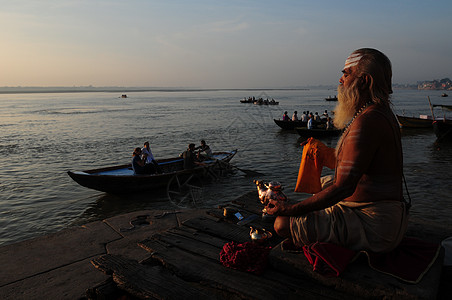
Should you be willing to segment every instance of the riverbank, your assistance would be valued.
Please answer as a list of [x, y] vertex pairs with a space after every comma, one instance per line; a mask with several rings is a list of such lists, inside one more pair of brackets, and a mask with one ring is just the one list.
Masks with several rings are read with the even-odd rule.
[[[57, 233], [5, 246], [0, 248], [0, 263], [2, 267], [0, 274], [0, 299], [97, 299], [100, 295], [118, 298], [124, 294], [130, 299], [134, 299], [131, 294], [141, 297], [149, 296], [173, 298], [188, 297], [226, 299], [249, 298], [271, 299], [282, 294], [290, 298], [307, 296], [322, 299], [335, 299], [351, 297], [374, 298], [412, 298], [423, 299], [440, 298], [451, 295], [450, 282], [452, 278], [451, 268], [442, 267], [442, 260], [435, 263], [419, 284], [414, 285], [403, 283], [390, 276], [376, 272], [365, 266], [358, 267], [355, 263], [338, 278], [321, 278], [307, 265], [294, 276], [278, 267], [278, 255], [270, 255], [270, 267], [260, 276], [223, 267], [217, 260], [224, 241], [249, 241], [249, 225], [264, 226], [270, 230], [273, 225], [259, 221], [240, 227], [222, 216], [223, 208], [214, 209], [170, 210], [149, 210], [130, 213], [76, 227], [66, 229]], [[411, 220], [408, 235], [432, 242], [439, 242], [451, 232], [449, 228], [437, 228]], [[245, 215], [258, 214], [261, 208], [255, 192], [250, 192], [231, 202], [231, 206], [239, 210]], [[275, 235], [269, 243], [276, 250], [280, 241]], [[195, 245], [193, 239], [203, 242], [203, 246]], [[307, 259], [302, 255], [295, 258], [300, 261]], [[372, 278], [371, 282], [366, 281], [365, 276]], [[184, 251], [178, 248], [184, 246]]]
[[[280, 118], [284, 111], [304, 111], [321, 112], [334, 110], [334, 104], [323, 99], [333, 92], [325, 89], [270, 91], [264, 91], [268, 96], [280, 102], [279, 106], [265, 107], [241, 104], [239, 100], [246, 96], [259, 95], [260, 91], [127, 92], [121, 89], [116, 93], [64, 93], [0, 95], [1, 134], [0, 141], [0, 229], [0, 247], [46, 234], [50, 234], [68, 227], [102, 220], [124, 213], [143, 210], [167, 209], [169, 205], [166, 193], [147, 195], [113, 195], [97, 192], [80, 186], [67, 175], [67, 170], [78, 171], [130, 163], [133, 148], [140, 146], [146, 141], [150, 141], [153, 154], [157, 158], [174, 157], [184, 151], [190, 142], [197, 144], [203, 138], [213, 151], [239, 150], [231, 163], [242, 169], [256, 171], [267, 175], [250, 179], [240, 172], [204, 187], [203, 197], [211, 207], [238, 197], [254, 187], [252, 179], [281, 182], [289, 199], [300, 199], [304, 196], [294, 192], [302, 150], [300, 143], [304, 140], [294, 131], [282, 131], [272, 120]], [[413, 200], [412, 216], [452, 228], [452, 188], [447, 175], [452, 168], [452, 146], [435, 144], [436, 137], [433, 130], [414, 130], [402, 130], [404, 158], [404, 172], [410, 196]], [[393, 96], [395, 112], [409, 116], [430, 113], [427, 98], [429, 94], [433, 104], [440, 104], [441, 97], [434, 98], [428, 91], [406, 90], [395, 90]], [[328, 147], [336, 147], [336, 137], [321, 139]], [[127, 94], [127, 99], [119, 98], [122, 94]]]

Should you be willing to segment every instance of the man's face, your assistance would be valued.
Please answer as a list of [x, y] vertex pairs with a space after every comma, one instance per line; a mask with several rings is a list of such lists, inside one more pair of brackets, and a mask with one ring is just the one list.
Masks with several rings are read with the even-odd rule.
[[344, 128], [346, 125], [353, 117], [356, 112], [359, 101], [359, 96], [358, 79], [355, 75], [353, 68], [348, 68], [343, 70], [343, 75], [340, 79], [340, 84], [338, 87], [338, 104], [335, 109], [335, 114], [334, 123], [336, 127], [340, 128]]
[[354, 67], [349, 67], [351, 68], [347, 68], [342, 71], [343, 74], [339, 81], [344, 87], [344, 88], [348, 88], [354, 81], [356, 77], [355, 72], [356, 74], [356, 68]]

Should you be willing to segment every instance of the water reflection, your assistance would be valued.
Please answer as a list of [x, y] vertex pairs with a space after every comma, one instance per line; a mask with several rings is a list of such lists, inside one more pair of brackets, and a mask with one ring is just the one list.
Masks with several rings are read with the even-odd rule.
[[442, 140], [440, 141], [437, 139], [429, 148], [430, 150], [432, 159], [437, 162], [442, 163], [451, 163], [452, 161], [452, 141], [446, 141]]
[[401, 133], [402, 137], [411, 138], [409, 137], [414, 137], [433, 136], [434, 134], [433, 129], [431, 128], [401, 128]]
[[132, 194], [116, 195], [105, 193], [101, 194], [96, 200], [96, 201], [88, 205], [87, 209], [79, 217], [73, 224], [78, 225], [88, 222], [105, 219], [117, 215], [119, 211], [126, 213], [138, 210], [159, 209], [168, 209], [171, 205], [169, 202], [165, 191], [156, 191], [152, 193], [142, 193]]

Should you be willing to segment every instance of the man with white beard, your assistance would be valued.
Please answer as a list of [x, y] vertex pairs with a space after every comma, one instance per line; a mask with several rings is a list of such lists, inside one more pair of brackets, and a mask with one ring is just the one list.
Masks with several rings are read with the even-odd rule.
[[336, 147], [336, 162], [334, 182], [329, 186], [305, 200], [296, 203], [271, 201], [266, 207], [267, 213], [277, 216], [274, 226], [276, 232], [283, 237], [290, 237], [297, 247], [317, 242], [333, 243], [352, 250], [365, 250], [377, 252], [389, 252], [399, 244], [405, 233], [408, 220], [407, 206], [403, 198], [402, 183], [403, 158], [399, 126], [390, 106], [392, 70], [390, 61], [384, 54], [375, 49], [363, 48], [353, 52], [346, 60], [338, 91], [338, 105], [335, 111], [334, 126], [345, 130]]

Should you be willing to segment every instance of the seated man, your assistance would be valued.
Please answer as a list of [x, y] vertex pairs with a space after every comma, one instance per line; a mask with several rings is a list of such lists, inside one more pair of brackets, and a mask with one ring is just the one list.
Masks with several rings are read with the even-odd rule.
[[285, 111], [282, 118], [283, 121], [291, 121], [290, 116], [289, 118], [288, 113], [289, 112]]
[[132, 163], [132, 168], [134, 172], [134, 175], [139, 175], [146, 174], [145, 163], [145, 161], [141, 156], [142, 153], [141, 148], [138, 147], [134, 149]]
[[308, 116], [304, 110], [303, 113], [301, 117], [301, 121], [303, 122], [307, 122], [308, 120]]
[[142, 153], [142, 157], [145, 161], [146, 167], [149, 168], [151, 173], [155, 173], [156, 172], [160, 174], [162, 171], [156, 160], [155, 160], [153, 155], [148, 141], [147, 141], [144, 143], [144, 147], [141, 149]]
[[184, 169], [192, 169], [199, 165], [201, 165], [201, 163], [199, 163], [195, 153], [194, 154], [195, 148], [195, 144], [191, 143], [188, 147], [181, 155], [183, 157], [184, 161]]
[[270, 201], [266, 208], [269, 214], [277, 215], [274, 226], [277, 233], [284, 237], [290, 237], [296, 246], [300, 246], [318, 241], [332, 243], [357, 251], [362, 250], [377, 252], [389, 252], [399, 244], [405, 233], [407, 225], [407, 206], [403, 199], [402, 182], [403, 158], [400, 131], [397, 121], [391, 110], [389, 96], [392, 92], [391, 83], [392, 73], [390, 60], [378, 50], [365, 48], [356, 50], [347, 58], [338, 89], [339, 94], [334, 123], [336, 127], [345, 129], [336, 147], [336, 165], [334, 182], [308, 199], [297, 203]]
[[[204, 160], [209, 159], [212, 157], [212, 152], [210, 147], [206, 144], [205, 140], [201, 140], [201, 145], [195, 148], [195, 150], [199, 149], [198, 155], [198, 159], [200, 160]], [[202, 153], [203, 152], [205, 153]]]

